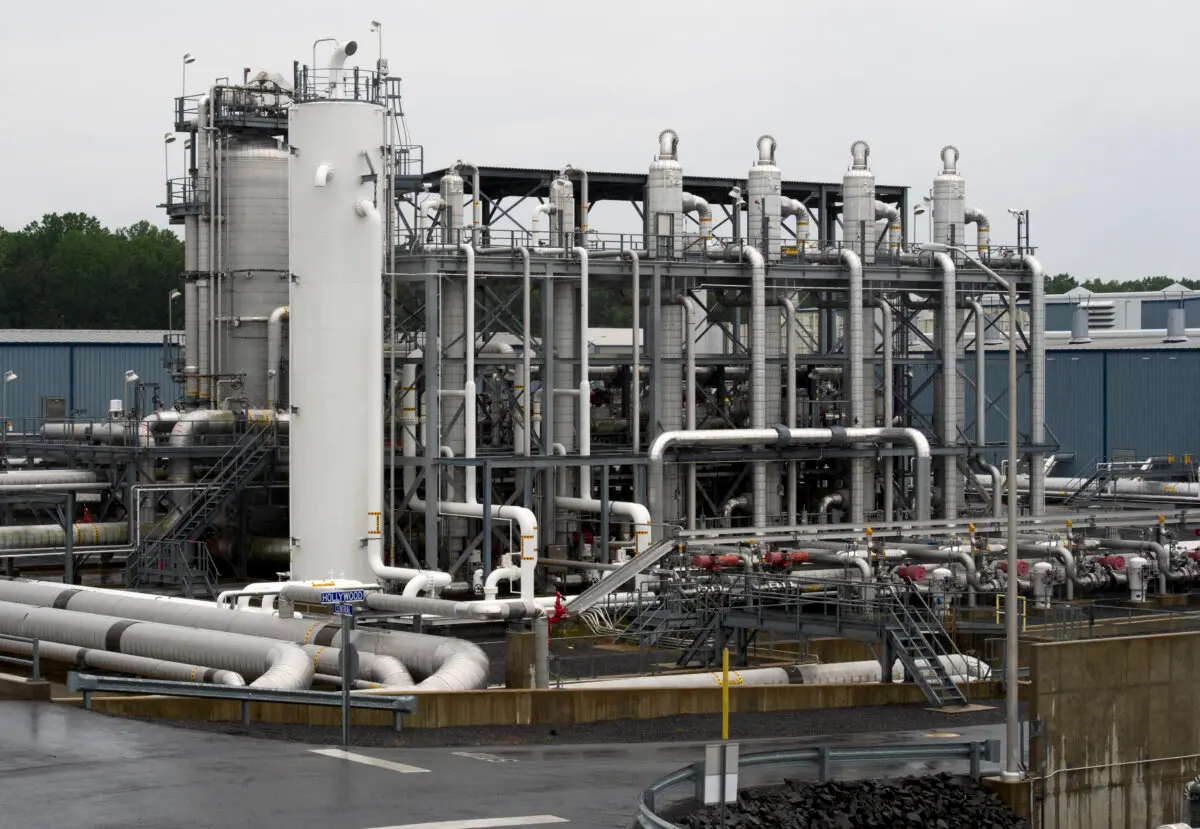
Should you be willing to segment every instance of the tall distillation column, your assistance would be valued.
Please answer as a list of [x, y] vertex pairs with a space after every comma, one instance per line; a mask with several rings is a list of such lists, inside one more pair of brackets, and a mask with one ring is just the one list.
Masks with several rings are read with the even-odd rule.
[[[875, 262], [875, 177], [869, 166], [870, 148], [866, 141], [853, 142], [851, 149], [852, 163], [843, 176], [843, 244], [858, 255], [865, 266]], [[874, 488], [867, 485], [871, 465], [863, 457], [850, 459], [850, 519], [856, 522], [864, 520], [866, 514], [874, 509]], [[865, 413], [868, 407], [867, 401], [873, 394], [865, 379], [867, 375], [861, 366], [857, 372], [849, 364], [843, 374], [843, 396], [850, 405], [848, 414], [858, 409]], [[845, 313], [848, 323], [851, 317], [862, 319], [864, 308], [848, 306]], [[852, 427], [865, 427], [874, 425], [864, 418], [859, 423], [852, 417], [847, 417], [847, 424]], [[848, 325], [843, 330], [847, 342], [853, 326]], [[852, 353], [848, 345], [844, 350], [847, 357]], [[856, 377], [864, 379], [858, 385], [854, 381]]]
[[[781, 207], [782, 173], [776, 162], [776, 141], [771, 135], [762, 135], [757, 142], [758, 157], [747, 174], [747, 221], [746, 236], [751, 245], [759, 249], [767, 263], [777, 263], [781, 258], [782, 232], [782, 211]], [[766, 347], [766, 380], [763, 386], [767, 419], [768, 423], [781, 423], [782, 379], [783, 331], [779, 314], [772, 297], [768, 296], [763, 319], [757, 319], [757, 309], [751, 308], [751, 326], [764, 326]], [[765, 464], [766, 486], [766, 503], [751, 505], [755, 520], [776, 521], [781, 511], [781, 487], [783, 466], [777, 463]]]
[[[941, 443], [948, 447], [957, 445], [961, 416], [957, 367], [959, 360], [957, 294], [953, 280], [944, 280], [942, 296], [935, 314], [935, 324], [942, 367], [935, 384], [936, 420]], [[942, 170], [933, 182], [933, 240], [943, 244], [961, 246], [965, 245], [965, 181], [957, 171], [958, 149], [948, 145], [941, 150]], [[947, 453], [935, 469], [935, 484], [942, 492], [942, 515], [947, 518], [956, 518], [961, 495], [961, 477], [958, 472], [956, 455]], [[947, 254], [958, 263], [960, 257], [952, 252]]]
[[[646, 247], [656, 258], [672, 258], [683, 250], [683, 174], [678, 155], [678, 135], [668, 128], [659, 134], [659, 152], [649, 171], [645, 200], [645, 211], [647, 230]], [[661, 304], [659, 330], [651, 332], [654, 338], [652, 347], [658, 349], [661, 376], [653, 378], [656, 395], [660, 404], [656, 409], [658, 421], [650, 423], [650, 434], [683, 429], [683, 367], [685, 312], [677, 297], [665, 290], [658, 300]], [[683, 514], [683, 476], [679, 465], [671, 464], [664, 471], [662, 515], [666, 521], [677, 523]]]
[[[590, 406], [590, 401], [578, 400], [580, 357], [578, 351], [580, 298], [578, 282], [567, 275], [565, 266], [560, 266], [554, 278], [546, 281], [553, 292], [553, 317], [551, 325], [554, 356], [552, 417], [554, 443], [559, 444], [571, 455], [579, 449], [577, 405]], [[573, 226], [575, 203], [573, 183], [559, 175], [550, 184], [550, 203], [554, 209], [549, 218], [551, 246], [557, 247], [570, 242], [569, 233]], [[573, 490], [577, 472], [561, 466], [556, 472], [555, 481], [559, 493], [588, 497], [589, 493]], [[566, 544], [568, 527], [559, 520], [555, 525], [557, 531], [556, 544]], [[583, 473], [581, 469], [578, 473], [581, 481]]]
[[[442, 278], [441, 282], [440, 344], [442, 349], [441, 389], [452, 393], [441, 395], [437, 403], [440, 414], [440, 430], [428, 429], [434, 440], [440, 434], [440, 447], [446, 447], [457, 457], [465, 456], [466, 418], [476, 416], [474, 401], [467, 401], [458, 392], [464, 389], [466, 381], [466, 348], [475, 344], [466, 342], [466, 278]], [[457, 245], [471, 238], [463, 231], [465, 190], [462, 176], [453, 167], [440, 179], [439, 188], [442, 204], [442, 242], [446, 245]], [[443, 519], [442, 530], [447, 552], [456, 555], [465, 547], [468, 537], [467, 519], [451, 517]], [[443, 469], [442, 477], [447, 500], [465, 500], [465, 470], [461, 467], [450, 466]]]
[[297, 277], [291, 286], [291, 385], [290, 466], [291, 578], [309, 580], [342, 577], [374, 581], [368, 558], [368, 545], [382, 544], [383, 381], [381, 184], [375, 174], [385, 169], [382, 148], [386, 134], [385, 109], [368, 95], [356, 100], [335, 99], [341, 83], [326, 97], [316, 97], [310, 90], [299, 91], [289, 116], [292, 154], [289, 165], [290, 205], [290, 261]]

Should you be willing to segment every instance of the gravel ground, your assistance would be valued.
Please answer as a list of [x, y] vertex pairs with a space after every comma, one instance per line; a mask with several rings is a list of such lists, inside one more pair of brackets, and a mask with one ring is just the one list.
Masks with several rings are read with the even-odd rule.
[[[350, 734], [354, 746], [401, 747], [425, 747], [692, 741], [712, 739], [720, 733], [720, 715], [684, 715], [650, 720], [630, 719], [592, 723], [528, 726], [457, 727], [434, 729], [406, 729], [400, 733], [386, 727], [355, 727]], [[1002, 723], [1004, 716], [1002, 705], [983, 711], [948, 714], [930, 710], [919, 704], [913, 705], [732, 714], [730, 718], [730, 733], [741, 739], [802, 737], [964, 727]], [[237, 735], [335, 745], [340, 739], [340, 728], [262, 723], [251, 724], [153, 720], [171, 726]]]

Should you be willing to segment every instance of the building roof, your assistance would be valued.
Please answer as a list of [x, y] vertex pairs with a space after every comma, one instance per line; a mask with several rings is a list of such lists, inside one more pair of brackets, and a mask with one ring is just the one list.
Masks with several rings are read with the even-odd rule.
[[[129, 330], [73, 329], [0, 329], [0, 344], [89, 344], [106, 345], [161, 345], [164, 337], [170, 332], [160, 330], [133, 329]], [[176, 336], [182, 338], [182, 332], [175, 332]]]

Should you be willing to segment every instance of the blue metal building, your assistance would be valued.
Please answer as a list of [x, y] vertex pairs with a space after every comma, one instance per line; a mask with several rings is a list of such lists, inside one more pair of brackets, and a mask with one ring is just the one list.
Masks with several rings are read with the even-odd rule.
[[[15, 380], [2, 383], [4, 414], [18, 432], [27, 424], [49, 417], [105, 418], [110, 400], [119, 399], [134, 400], [137, 384], [141, 384], [146, 406], [150, 405], [155, 389], [166, 407], [172, 405], [181, 392], [166, 367], [165, 331], [143, 330], [78, 330], [0, 329], [0, 377], [11, 371], [17, 375]], [[126, 384], [126, 371], [133, 371], [138, 377], [137, 383]]]
[[[1053, 474], [1061, 477], [1086, 468], [1095, 460], [1123, 456], [1142, 459], [1155, 455], [1200, 456], [1200, 342], [1165, 343], [1156, 338], [1133, 336], [1098, 339], [1081, 345], [1051, 339], [1047, 344], [1046, 373], [1046, 423], [1049, 439], [1074, 458], [1055, 467]], [[987, 417], [988, 444], [1004, 444], [1007, 440], [1007, 348], [988, 346], [985, 389], [992, 404]], [[969, 349], [961, 367], [966, 378], [964, 432], [975, 441], [974, 352]], [[1025, 441], [1028, 437], [1028, 373], [1018, 377], [1019, 432]], [[995, 452], [997, 461], [1005, 452]]]

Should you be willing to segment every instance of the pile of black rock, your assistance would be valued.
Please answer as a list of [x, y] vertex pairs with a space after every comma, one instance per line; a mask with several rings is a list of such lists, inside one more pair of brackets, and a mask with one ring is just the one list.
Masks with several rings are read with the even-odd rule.
[[[724, 826], [728, 829], [908, 829], [1028, 829], [1030, 824], [1015, 815], [981, 784], [966, 777], [941, 774], [932, 776], [856, 781], [836, 781], [817, 783], [789, 780], [782, 785], [745, 790], [740, 793], [738, 804], [726, 806]], [[720, 807], [703, 807], [700, 811], [675, 819], [678, 824], [691, 829], [720, 829]]]

